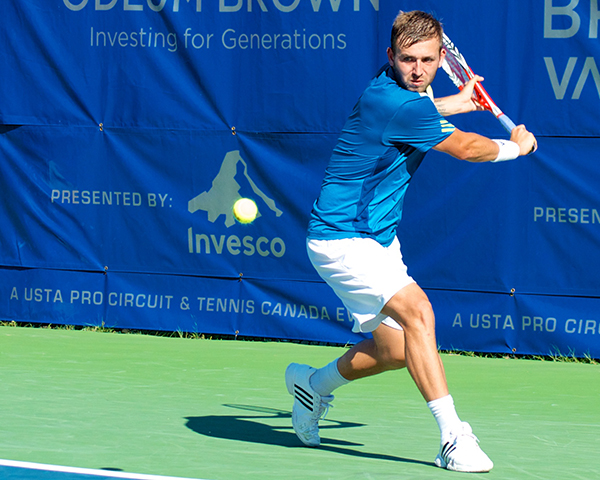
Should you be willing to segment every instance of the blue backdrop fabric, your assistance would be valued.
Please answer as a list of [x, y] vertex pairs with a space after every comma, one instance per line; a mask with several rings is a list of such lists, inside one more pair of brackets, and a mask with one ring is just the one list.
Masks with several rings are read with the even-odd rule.
[[[5, 320], [277, 338], [346, 344], [361, 340], [341, 303], [315, 273], [305, 252], [306, 225], [332, 148], [352, 106], [378, 68], [385, 63], [391, 24], [398, 11], [418, 8], [435, 13], [475, 71], [485, 76], [485, 88], [512, 119], [524, 124], [538, 136], [539, 150], [533, 156], [501, 164], [470, 165], [431, 151], [419, 169], [408, 192], [399, 235], [410, 273], [428, 293], [436, 311], [439, 343], [442, 348], [524, 354], [562, 353], [600, 357], [600, 256], [596, 250], [600, 242], [600, 127], [599, 18], [594, 2], [462, 2], [460, 9], [448, 1], [320, 0], [31, 0], [0, 4], [0, 187], [3, 193], [0, 214], [0, 318]], [[485, 111], [450, 118], [457, 127], [496, 138], [506, 136], [498, 122]], [[254, 198], [260, 215], [251, 225], [241, 225], [233, 219], [232, 204], [240, 196]], [[441, 71], [433, 85], [436, 97], [455, 93], [451, 83]], [[477, 11], [489, 20], [484, 27], [464, 13]]]

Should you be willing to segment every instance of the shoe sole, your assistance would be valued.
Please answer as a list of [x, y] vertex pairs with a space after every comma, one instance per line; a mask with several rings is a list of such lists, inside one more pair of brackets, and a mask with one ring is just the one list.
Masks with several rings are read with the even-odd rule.
[[461, 469], [455, 468], [447, 464], [446, 463], [441, 456], [438, 455], [435, 460], [435, 465], [440, 468], [443, 468], [448, 470], [453, 471], [464, 473], [488, 473], [493, 468], [493, 464], [490, 468], [472, 469]]
[[[300, 364], [292, 363], [286, 369], [285, 375], [286, 387], [290, 395], [294, 398], [294, 402], [296, 402], [294, 379], [296, 376], [296, 372], [301, 366]], [[296, 431], [295, 426], [295, 419], [292, 411], [292, 423], [294, 427], [294, 431], [299, 440], [306, 446], [312, 448], [320, 446], [320, 440], [318, 443], [310, 442], [305, 441]]]

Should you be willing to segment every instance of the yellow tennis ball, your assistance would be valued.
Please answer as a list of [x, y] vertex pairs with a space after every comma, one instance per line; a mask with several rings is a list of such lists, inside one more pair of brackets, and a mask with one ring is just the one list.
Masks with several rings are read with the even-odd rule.
[[240, 198], [234, 203], [233, 208], [233, 212], [235, 217], [239, 222], [243, 224], [247, 224], [253, 222], [257, 216], [258, 210], [256, 203], [252, 200], [248, 198]]

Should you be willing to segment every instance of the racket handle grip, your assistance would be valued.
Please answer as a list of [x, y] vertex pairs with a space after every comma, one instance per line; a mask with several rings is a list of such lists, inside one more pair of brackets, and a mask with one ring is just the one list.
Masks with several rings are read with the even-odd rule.
[[510, 134], [512, 131], [516, 126], [512, 120], [507, 116], [504, 114], [502, 114], [498, 117], [497, 117], [500, 122], [505, 129]]

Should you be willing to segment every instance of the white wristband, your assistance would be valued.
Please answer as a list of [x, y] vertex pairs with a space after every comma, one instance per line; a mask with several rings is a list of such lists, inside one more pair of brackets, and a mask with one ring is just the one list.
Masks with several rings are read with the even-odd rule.
[[492, 141], [496, 143], [499, 147], [499, 151], [497, 157], [491, 162], [498, 162], [516, 159], [520, 154], [520, 149], [519, 145], [515, 142], [508, 140], [503, 140], [493, 139]]

